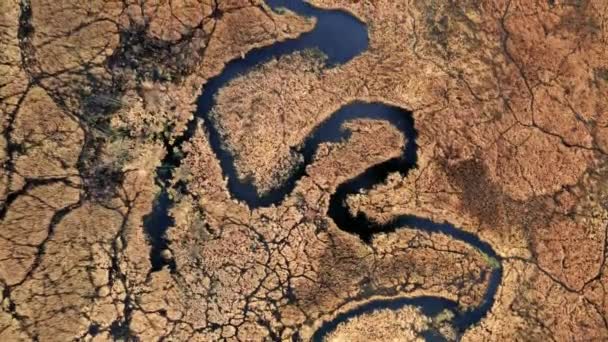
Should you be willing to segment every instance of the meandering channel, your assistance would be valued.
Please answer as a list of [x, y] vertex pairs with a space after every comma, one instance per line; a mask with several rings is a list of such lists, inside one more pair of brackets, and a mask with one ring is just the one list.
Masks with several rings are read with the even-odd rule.
[[[212, 148], [220, 162], [224, 175], [229, 178], [228, 187], [232, 197], [247, 203], [252, 209], [277, 204], [292, 192], [298, 180], [305, 176], [305, 167], [310, 164], [319, 144], [326, 142], [336, 142], [348, 137], [350, 133], [341, 129], [342, 124], [350, 120], [365, 118], [386, 120], [402, 132], [407, 139], [402, 155], [370, 167], [359, 175], [339, 185], [331, 196], [328, 214], [340, 229], [360, 236], [363, 241], [369, 242], [374, 234], [393, 231], [405, 226], [427, 232], [439, 232], [470, 245], [491, 258], [500, 261], [499, 257], [488, 243], [481, 240], [474, 234], [463, 231], [448, 223], [437, 223], [425, 218], [408, 215], [395, 217], [388, 225], [375, 223], [362, 214], [352, 218], [345, 204], [346, 198], [385, 180], [389, 173], [398, 172], [405, 175], [416, 166], [417, 155], [416, 134], [412, 113], [404, 109], [381, 103], [353, 102], [342, 107], [323, 122], [319, 124], [298, 149], [305, 159], [281, 187], [276, 188], [261, 196], [257, 193], [254, 184], [240, 181], [237, 175], [233, 156], [223, 147], [222, 138], [209, 115], [217, 92], [230, 81], [254, 67], [276, 57], [311, 48], [317, 48], [327, 55], [327, 67], [345, 63], [367, 49], [369, 41], [366, 25], [353, 16], [343, 11], [318, 9], [303, 1], [287, 0], [266, 0], [267, 4], [274, 9], [284, 7], [303, 16], [315, 17], [317, 21], [315, 28], [297, 38], [250, 51], [242, 58], [229, 62], [220, 75], [211, 79], [205, 84], [203, 93], [198, 99], [196, 116], [204, 120]], [[456, 302], [441, 297], [425, 296], [410, 298], [384, 299], [368, 302], [340, 315], [322, 325], [313, 336], [313, 340], [319, 341], [341, 323], [353, 317], [383, 308], [396, 309], [409, 305], [420, 307], [423, 313], [432, 316], [447, 308], [456, 314], [453, 323], [461, 333], [481, 320], [492, 307], [495, 295], [502, 276], [502, 266], [492, 268], [483, 301], [477, 308], [461, 313]], [[173, 269], [177, 266], [171, 261], [162, 260], [161, 251], [168, 246], [163, 234], [174, 223], [167, 212], [172, 204], [164, 189], [151, 212], [145, 219], [145, 227], [152, 245], [151, 258], [154, 272], [167, 264]], [[169, 168], [158, 169], [158, 177], [163, 185], [170, 178], [172, 169], [178, 166], [182, 160], [170, 153], [162, 163]], [[197, 120], [192, 120], [185, 134], [172, 146], [179, 146], [194, 135]], [[434, 340], [439, 336], [428, 331], [427, 339]]]

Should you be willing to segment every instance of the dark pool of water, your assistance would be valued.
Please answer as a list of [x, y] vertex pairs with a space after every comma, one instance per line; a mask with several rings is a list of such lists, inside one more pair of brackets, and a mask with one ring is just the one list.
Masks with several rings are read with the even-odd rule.
[[[317, 21], [315, 28], [297, 38], [250, 51], [243, 57], [229, 62], [221, 73], [207, 82], [197, 102], [196, 116], [202, 119], [209, 134], [210, 144], [220, 163], [225, 176], [229, 178], [228, 187], [232, 196], [247, 203], [252, 208], [263, 207], [278, 203], [292, 192], [298, 180], [305, 175], [305, 166], [310, 163], [320, 143], [339, 141], [348, 137], [350, 132], [341, 128], [344, 123], [354, 119], [380, 119], [388, 121], [407, 137], [407, 143], [401, 156], [370, 167], [359, 175], [339, 185], [335, 193], [331, 196], [328, 214], [340, 229], [359, 236], [365, 242], [369, 242], [374, 234], [393, 231], [404, 226], [429, 232], [439, 232], [466, 243], [495, 259], [500, 260], [490, 245], [482, 241], [475, 235], [461, 230], [448, 223], [437, 223], [424, 218], [407, 215], [396, 217], [388, 224], [382, 225], [373, 222], [361, 214], [352, 218], [344, 204], [346, 197], [384, 181], [390, 172], [399, 172], [404, 175], [415, 166], [417, 156], [416, 135], [412, 113], [404, 109], [380, 103], [355, 102], [345, 105], [316, 127], [303, 144], [294, 148], [303, 155], [304, 161], [281, 186], [261, 196], [257, 192], [253, 184], [238, 179], [233, 156], [223, 148], [222, 138], [209, 116], [217, 91], [236, 77], [273, 58], [311, 48], [319, 49], [327, 56], [327, 68], [345, 63], [367, 49], [369, 41], [366, 25], [351, 15], [342, 11], [317, 9], [301, 1], [266, 0], [272, 8], [285, 7], [303, 16], [315, 17]], [[457, 313], [453, 322], [460, 332], [481, 320], [492, 306], [497, 288], [503, 274], [500, 266], [488, 275], [488, 285], [483, 303], [472, 311], [460, 312], [457, 303], [440, 297], [425, 296], [405, 299], [386, 299], [369, 302], [341, 315], [321, 326], [314, 336], [314, 340], [320, 340], [340, 323], [358, 315], [382, 308], [395, 309], [408, 305], [418, 306], [425, 314], [433, 315], [447, 308]], [[171, 202], [164, 189], [151, 212], [145, 219], [145, 227], [152, 245], [151, 260], [154, 272], [167, 264], [174, 269], [176, 264], [160, 257], [160, 252], [168, 246], [165, 236], [166, 230], [173, 224], [168, 212]], [[163, 162], [163, 168], [159, 175], [160, 183], [164, 184], [170, 177], [170, 170], [178, 166], [181, 158], [170, 153]], [[198, 120], [192, 120], [186, 133], [172, 146], [179, 146], [193, 136]], [[439, 336], [433, 332], [429, 332], [425, 335], [432, 340]]]

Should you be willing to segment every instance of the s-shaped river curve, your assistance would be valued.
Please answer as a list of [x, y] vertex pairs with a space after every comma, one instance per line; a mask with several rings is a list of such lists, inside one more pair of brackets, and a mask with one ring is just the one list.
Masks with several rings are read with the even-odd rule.
[[[497, 260], [501, 260], [489, 244], [481, 240], [474, 234], [458, 229], [449, 223], [437, 223], [425, 218], [408, 215], [397, 216], [388, 224], [374, 223], [362, 214], [352, 218], [345, 204], [346, 197], [384, 181], [389, 173], [398, 172], [405, 176], [416, 164], [417, 155], [416, 136], [412, 113], [404, 109], [380, 103], [353, 102], [344, 106], [316, 127], [299, 149], [305, 160], [281, 186], [261, 196], [257, 193], [253, 184], [240, 181], [237, 175], [233, 156], [222, 146], [222, 138], [209, 115], [214, 103], [214, 98], [220, 88], [236, 77], [256, 66], [273, 58], [311, 48], [317, 48], [327, 55], [327, 67], [345, 63], [367, 49], [369, 41], [366, 25], [350, 14], [343, 11], [318, 9], [302, 1], [290, 0], [265, 0], [273, 9], [284, 7], [302, 16], [315, 17], [317, 22], [313, 30], [293, 39], [250, 51], [243, 58], [230, 61], [221, 73], [207, 82], [199, 99], [196, 115], [204, 120], [212, 148], [221, 165], [224, 174], [228, 179], [228, 188], [232, 196], [248, 204], [252, 209], [277, 204], [293, 191], [297, 181], [305, 174], [305, 167], [310, 163], [319, 144], [326, 142], [336, 142], [348, 137], [349, 132], [341, 129], [342, 123], [355, 119], [379, 119], [388, 121], [407, 137], [407, 143], [401, 156], [372, 166], [357, 176], [339, 185], [335, 193], [331, 195], [328, 214], [340, 229], [359, 236], [365, 242], [369, 242], [374, 234], [393, 231], [404, 226], [422, 231], [442, 233], [472, 246], [488, 256]], [[340, 324], [353, 317], [379, 309], [397, 309], [409, 305], [418, 306], [425, 315], [433, 316], [445, 309], [451, 309], [456, 315], [452, 322], [460, 334], [480, 321], [492, 307], [497, 289], [502, 277], [502, 266], [493, 269], [481, 304], [475, 308], [466, 312], [460, 311], [456, 302], [441, 297], [425, 296], [370, 301], [338, 316], [322, 325], [313, 336], [314, 341], [320, 340]], [[164, 189], [152, 212], [146, 219], [145, 226], [152, 244], [151, 259], [154, 272], [166, 264], [175, 269], [175, 263], [162, 260], [160, 253], [168, 245], [163, 235], [172, 224], [168, 211], [171, 203]], [[186, 133], [172, 146], [178, 146], [193, 136], [197, 120], [192, 120]], [[180, 159], [170, 154], [163, 162], [171, 170], [180, 164]], [[158, 174], [160, 181], [165, 183], [171, 174], [166, 169]], [[442, 339], [437, 335], [428, 333], [426, 339]]]

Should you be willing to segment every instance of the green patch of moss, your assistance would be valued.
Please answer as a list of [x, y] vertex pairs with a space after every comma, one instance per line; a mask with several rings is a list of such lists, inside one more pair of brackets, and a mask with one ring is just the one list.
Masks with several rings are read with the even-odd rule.
[[481, 251], [479, 251], [480, 254], [486, 263], [487, 264], [493, 269], [499, 269], [501, 266], [501, 264], [499, 260], [493, 257], [488, 255], [485, 253]]
[[608, 68], [596, 68], [594, 71], [596, 78], [600, 79], [606, 82], [608, 82]]
[[274, 12], [280, 15], [283, 15], [288, 13], [288, 9], [285, 7], [281, 6], [273, 9]]
[[323, 51], [318, 48], [311, 48], [303, 51], [302, 54], [303, 56], [318, 60], [325, 61], [327, 60], [327, 56]]

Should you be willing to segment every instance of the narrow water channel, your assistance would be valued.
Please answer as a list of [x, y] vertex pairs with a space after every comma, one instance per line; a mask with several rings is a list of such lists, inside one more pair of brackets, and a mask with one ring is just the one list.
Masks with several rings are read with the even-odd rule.
[[[339, 141], [347, 137], [350, 132], [340, 129], [346, 121], [363, 118], [387, 120], [407, 137], [407, 143], [401, 156], [370, 167], [359, 175], [339, 185], [335, 193], [331, 196], [328, 214], [340, 229], [359, 236], [365, 242], [370, 242], [374, 234], [393, 231], [404, 226], [423, 231], [442, 233], [470, 245], [486, 255], [499, 261], [500, 259], [488, 243], [482, 241], [474, 234], [463, 231], [448, 223], [437, 223], [425, 218], [407, 215], [395, 217], [389, 224], [382, 225], [373, 222], [361, 214], [353, 218], [344, 204], [346, 197], [384, 181], [389, 173], [398, 172], [405, 175], [416, 166], [417, 153], [416, 134], [412, 113], [405, 109], [380, 103], [355, 102], [345, 105], [316, 127], [299, 149], [305, 160], [282, 186], [260, 196], [253, 184], [238, 180], [233, 156], [223, 148], [221, 136], [209, 116], [217, 91], [236, 77], [273, 58], [311, 48], [319, 49], [327, 56], [327, 68], [345, 63], [367, 49], [369, 41], [366, 25], [353, 16], [343, 11], [318, 9], [300, 0], [266, 0], [267, 4], [274, 9], [284, 7], [301, 15], [316, 18], [317, 24], [313, 30], [296, 38], [251, 51], [241, 58], [229, 62], [220, 75], [209, 80], [197, 102], [196, 116], [203, 119], [210, 138], [210, 143], [228, 180], [228, 189], [233, 197], [247, 203], [252, 209], [277, 204], [292, 192], [297, 182], [305, 173], [305, 167], [310, 163], [320, 143]], [[340, 315], [322, 325], [313, 336], [313, 340], [320, 341], [341, 323], [353, 317], [379, 309], [396, 309], [409, 305], [417, 306], [427, 315], [434, 315], [445, 309], [450, 309], [456, 314], [453, 323], [457, 330], [461, 333], [481, 320], [492, 307], [497, 289], [502, 277], [502, 266], [493, 269], [489, 277], [488, 285], [482, 304], [467, 312], [459, 311], [457, 303], [441, 297], [425, 296], [410, 298], [385, 299], [368, 302]], [[151, 260], [154, 272], [168, 264], [173, 270], [176, 266], [174, 262], [161, 259], [161, 251], [168, 246], [164, 235], [173, 222], [167, 212], [172, 204], [164, 189], [151, 212], [145, 220], [145, 227], [152, 245]], [[164, 168], [159, 171], [158, 177], [163, 184], [169, 179], [171, 170], [179, 165], [181, 160], [170, 153], [163, 162]], [[171, 147], [180, 145], [194, 134], [197, 120], [192, 120], [186, 133]], [[430, 332], [426, 335], [428, 340], [441, 339], [437, 334]]]

